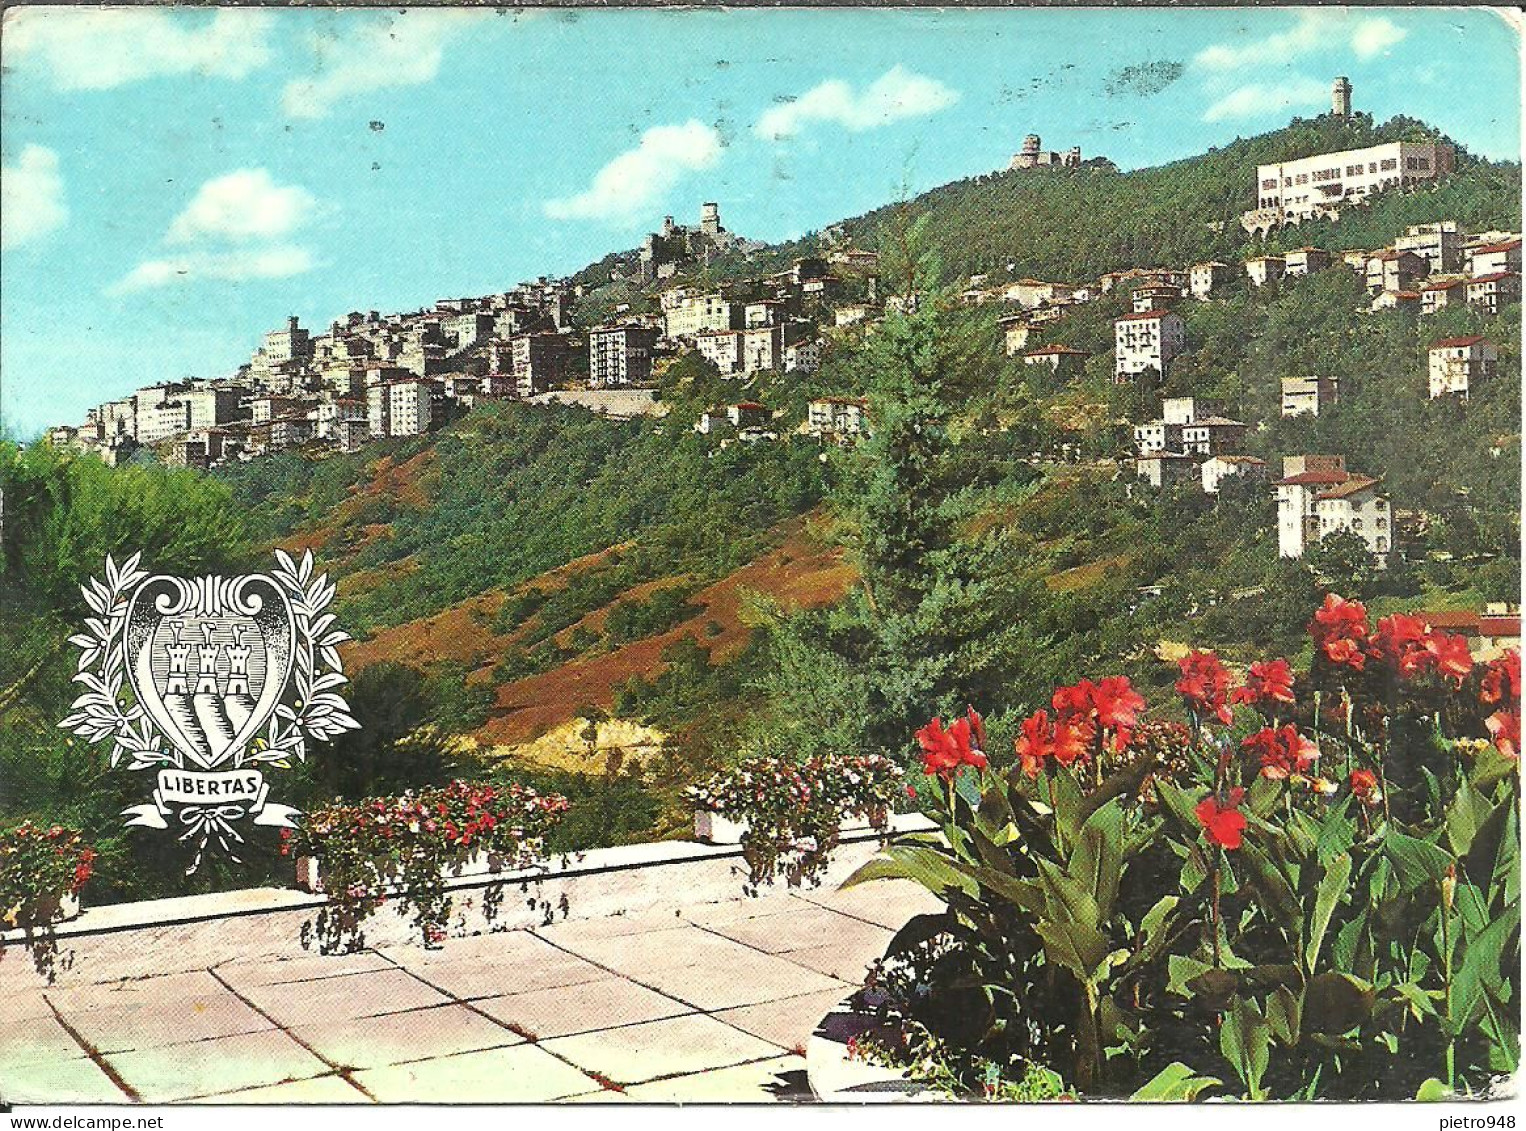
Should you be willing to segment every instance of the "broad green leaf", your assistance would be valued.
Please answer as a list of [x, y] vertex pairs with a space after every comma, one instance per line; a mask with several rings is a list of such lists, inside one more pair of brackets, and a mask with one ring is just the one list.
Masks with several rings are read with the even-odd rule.
[[1108, 954], [1107, 940], [1092, 926], [1075, 920], [1059, 921], [1050, 920], [1039, 923], [1035, 929], [1043, 943], [1046, 957], [1074, 973], [1080, 982], [1092, 981], [1097, 968], [1102, 965]]
[[1120, 803], [1114, 799], [1095, 811], [1082, 826], [1068, 870], [1092, 895], [1097, 907], [1100, 920], [1106, 920], [1111, 913], [1123, 867], [1122, 849], [1124, 814]]
[[1425, 1080], [1420, 1086], [1415, 1095], [1415, 1100], [1421, 1102], [1440, 1102], [1452, 1098], [1453, 1093], [1442, 1080], [1432, 1077]]
[[1316, 889], [1313, 916], [1308, 922], [1308, 936], [1304, 953], [1304, 968], [1311, 976], [1317, 968], [1319, 954], [1335, 908], [1348, 886], [1352, 865], [1351, 856], [1342, 853], [1329, 861]]
[[893, 844], [880, 855], [873, 857], [846, 879], [841, 886], [847, 888], [876, 879], [891, 878], [911, 879], [921, 884], [934, 894], [943, 897], [948, 890], [955, 889], [974, 896], [978, 890], [975, 882], [954, 868], [943, 854], [931, 848], [915, 845]]
[[1274, 863], [1255, 845], [1245, 841], [1240, 851], [1249, 881], [1263, 897], [1265, 907], [1292, 940], [1297, 940], [1301, 935], [1303, 923], [1303, 911], [1293, 889]]
[[1267, 1021], [1278, 1040], [1288, 1048], [1296, 1047], [1300, 1039], [1301, 1019], [1301, 998], [1286, 986], [1279, 986], [1267, 999]]
[[1319, 864], [1326, 865], [1337, 856], [1349, 853], [1356, 840], [1356, 827], [1347, 814], [1351, 801], [1349, 794], [1338, 805], [1332, 806], [1320, 825], [1316, 836], [1315, 855]]
[[1168, 992], [1189, 998], [1193, 996], [1193, 991], [1188, 987], [1191, 981], [1212, 968], [1209, 964], [1188, 956], [1174, 954], [1168, 957]]
[[1220, 1031], [1220, 1049], [1224, 1056], [1235, 1069], [1252, 1100], [1260, 1100], [1265, 1098], [1261, 1082], [1269, 1062], [1271, 1028], [1252, 1000], [1237, 997], [1223, 1019]]
[[1383, 850], [1388, 859], [1392, 862], [1402, 891], [1408, 893], [1426, 883], [1439, 883], [1453, 863], [1453, 858], [1434, 844], [1391, 830], [1384, 837]]
[[1374, 997], [1371, 987], [1350, 975], [1336, 972], [1325, 972], [1311, 979], [1306, 989], [1303, 1006], [1303, 1026], [1306, 1032], [1333, 1037], [1347, 1032], [1363, 1022], [1372, 1012]]
[[1246, 807], [1251, 813], [1264, 820], [1274, 813], [1285, 786], [1282, 781], [1258, 775], [1246, 794]]
[[1170, 813], [1187, 833], [1195, 840], [1202, 828], [1195, 811], [1198, 800], [1190, 797], [1172, 783], [1158, 776], [1155, 781], [1155, 788], [1165, 810]]
[[1208, 1089], [1222, 1086], [1222, 1081], [1216, 1078], [1196, 1075], [1191, 1068], [1180, 1062], [1174, 1062], [1165, 1068], [1130, 1097], [1131, 1101], [1154, 1102], [1191, 1102]]

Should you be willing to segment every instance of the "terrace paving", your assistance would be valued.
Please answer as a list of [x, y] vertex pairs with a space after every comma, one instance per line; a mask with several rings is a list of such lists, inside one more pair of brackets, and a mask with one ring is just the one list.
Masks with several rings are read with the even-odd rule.
[[0, 1101], [12, 1103], [307, 1103], [744, 1102], [808, 1100], [803, 1045], [824, 1014], [853, 987], [902, 922], [938, 904], [919, 887], [900, 881], [879, 881], [856, 889], [792, 891], [655, 913], [562, 922], [553, 926], [452, 939], [436, 950], [394, 945], [340, 957], [225, 963], [205, 970], [13, 995], [0, 1005]]

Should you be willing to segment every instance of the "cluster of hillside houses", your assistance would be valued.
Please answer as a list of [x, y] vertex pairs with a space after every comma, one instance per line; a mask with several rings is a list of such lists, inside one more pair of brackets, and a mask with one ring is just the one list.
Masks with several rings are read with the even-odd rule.
[[[725, 377], [746, 378], [764, 371], [810, 378], [833, 335], [864, 326], [917, 300], [878, 294], [878, 255], [848, 246], [829, 229], [825, 254], [800, 259], [774, 275], [717, 286], [673, 285], [658, 293], [658, 311], [644, 314], [619, 306], [611, 320], [581, 331], [572, 323], [572, 306], [585, 296], [581, 284], [543, 278], [491, 296], [441, 300], [428, 309], [402, 314], [350, 313], [315, 336], [291, 317], [232, 378], [159, 384], [91, 409], [82, 425], [53, 429], [52, 440], [96, 451], [109, 462], [150, 446], [174, 464], [204, 467], [294, 448], [352, 451], [372, 438], [421, 435], [438, 428], [486, 398], [580, 403], [617, 417], [662, 412], [650, 392], [663, 367], [685, 352], [703, 356]], [[1036, 341], [1071, 308], [1126, 289], [1131, 310], [1114, 321], [1113, 381], [1162, 380], [1189, 346], [1181, 303], [1215, 299], [1240, 276], [1257, 288], [1341, 266], [1359, 272], [1375, 310], [1396, 309], [1427, 315], [1459, 302], [1493, 315], [1520, 298], [1521, 238], [1513, 232], [1465, 232], [1452, 220], [1412, 226], [1388, 247], [1335, 252], [1311, 246], [1248, 258], [1237, 268], [1217, 260], [1178, 268], [1128, 268], [1077, 286], [1028, 278], [995, 284], [987, 274], [970, 277], [962, 300], [1016, 306], [998, 320], [1007, 353], [1064, 381], [1080, 373], [1089, 355], [1067, 345]], [[1355, 151], [1319, 154], [1257, 169], [1254, 207], [1241, 218], [1246, 231], [1264, 235], [1359, 204], [1376, 193], [1422, 185], [1452, 170], [1453, 151], [1440, 142], [1397, 142]], [[1341, 529], [1358, 533], [1381, 563], [1393, 547], [1389, 508], [1378, 481], [1346, 469], [1341, 455], [1285, 456], [1277, 490], [1280, 553], [1295, 558], [1318, 539]], [[1248, 427], [1189, 396], [1165, 400], [1160, 419], [1133, 425], [1132, 473], [1155, 487], [1192, 483], [1213, 495], [1230, 476], [1269, 481], [1267, 463], [1242, 451]], [[634, 264], [609, 275], [652, 285], [719, 253], [760, 247], [724, 229], [717, 204], [706, 203], [697, 226], [676, 225], [671, 217], [646, 239]], [[1492, 341], [1474, 336], [1439, 339], [1429, 346], [1428, 395], [1467, 398], [1473, 385], [1494, 376], [1500, 352]], [[728, 443], [778, 439], [781, 415], [754, 401], [743, 400], [702, 413], [693, 430]], [[869, 431], [867, 407], [861, 399], [820, 395], [793, 431], [844, 444]], [[1339, 403], [1339, 382], [1328, 375], [1293, 375], [1281, 380], [1282, 416], [1317, 416]], [[1013, 168], [1076, 165], [1080, 153], [1048, 153], [1030, 136]], [[1332, 91], [1332, 113], [1350, 115], [1350, 83], [1337, 78]]]

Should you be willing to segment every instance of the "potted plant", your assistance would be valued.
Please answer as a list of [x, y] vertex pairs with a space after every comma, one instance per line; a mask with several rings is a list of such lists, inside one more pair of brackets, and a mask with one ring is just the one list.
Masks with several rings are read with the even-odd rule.
[[1401, 613], [1371, 624], [1362, 605], [1331, 595], [1310, 623], [1315, 659], [1305, 674], [1276, 659], [1255, 662], [1239, 677], [1212, 652], [1193, 652], [1180, 661], [1176, 684], [1186, 722], [1150, 718], [1145, 701], [1121, 675], [1060, 688], [1021, 724], [1010, 760], [991, 765], [974, 722], [931, 723], [918, 734], [943, 836], [900, 838], [847, 882], [894, 876], [919, 881], [944, 901], [943, 912], [915, 917], [894, 938], [857, 1004], [871, 1038], [837, 1045], [836, 1057], [865, 1056], [957, 1097], [1191, 1099], [1219, 1095], [1255, 1099], [1400, 1099], [1481, 1096], [1518, 1067], [1520, 1014], [1519, 653], [1476, 664], [1464, 640]]
[[0, 924], [9, 929], [42, 930], [58, 922], [75, 918], [80, 911], [79, 893], [91, 874], [96, 851], [84, 843], [79, 831], [57, 825], [44, 829], [27, 821], [0, 834]]
[[771, 883], [777, 875], [785, 875], [791, 884], [814, 881], [826, 867], [845, 823], [860, 818], [878, 830], [888, 827], [890, 809], [902, 791], [903, 770], [888, 758], [874, 754], [847, 754], [798, 760], [772, 755], [751, 757], [687, 791], [695, 806], [696, 837], [714, 843], [740, 843], [749, 869], [749, 885]]
[[542, 857], [544, 837], [568, 809], [567, 799], [514, 783], [503, 785], [455, 781], [446, 786], [350, 803], [336, 802], [309, 814], [297, 834], [283, 833], [282, 855], [295, 855], [298, 887], [328, 896], [316, 924], [319, 947], [326, 952], [363, 946], [362, 923], [391, 897], [398, 900], [427, 945], [437, 945], [444, 937], [452, 903], [444, 888], [447, 876], [471, 869], [500, 871], [530, 867]]

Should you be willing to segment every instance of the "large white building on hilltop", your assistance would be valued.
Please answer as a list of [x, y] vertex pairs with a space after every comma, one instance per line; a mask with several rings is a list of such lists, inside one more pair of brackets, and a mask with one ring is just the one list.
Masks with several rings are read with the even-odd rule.
[[1439, 142], [1392, 142], [1363, 149], [1320, 154], [1283, 163], [1258, 166], [1255, 209], [1243, 214], [1242, 225], [1252, 231], [1336, 214], [1341, 205], [1359, 202], [1374, 194], [1397, 188], [1406, 188], [1451, 172], [1454, 164], [1453, 147]]

